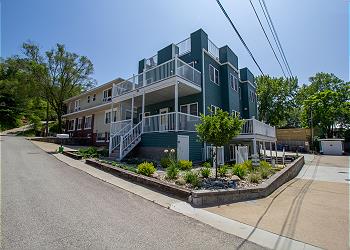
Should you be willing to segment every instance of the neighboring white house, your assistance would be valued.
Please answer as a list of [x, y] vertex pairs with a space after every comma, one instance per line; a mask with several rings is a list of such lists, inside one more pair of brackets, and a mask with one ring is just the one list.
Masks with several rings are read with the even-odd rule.
[[322, 154], [329, 155], [342, 155], [344, 152], [344, 139], [338, 139], [335, 138], [331, 139], [319, 139], [320, 143], [320, 151]]

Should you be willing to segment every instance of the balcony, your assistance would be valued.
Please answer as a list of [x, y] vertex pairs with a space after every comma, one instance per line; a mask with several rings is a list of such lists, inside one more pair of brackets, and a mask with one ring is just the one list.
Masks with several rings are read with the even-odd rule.
[[[156, 85], [156, 84], [176, 77], [178, 81], [180, 81], [186, 85], [191, 86], [200, 90], [201, 88], [201, 72], [197, 70], [188, 64], [176, 57], [166, 62], [145, 70], [142, 74], [135, 75], [124, 81], [113, 86], [113, 91], [112, 96], [113, 98], [122, 96], [136, 90], [140, 90], [141, 88], [145, 88]], [[173, 85], [176, 81], [171, 81]], [[153, 64], [149, 61], [150, 65]]]
[[253, 134], [256, 138], [276, 138], [276, 132], [275, 127], [269, 125], [257, 120], [253, 118], [254, 119], [246, 119], [244, 124], [242, 128], [242, 131], [238, 137], [242, 139], [247, 138], [251, 138]]

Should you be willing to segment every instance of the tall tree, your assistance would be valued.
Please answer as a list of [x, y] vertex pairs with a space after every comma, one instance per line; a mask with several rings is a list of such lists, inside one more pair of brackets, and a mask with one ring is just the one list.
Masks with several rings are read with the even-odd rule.
[[[242, 120], [232, 114], [231, 115], [227, 112], [220, 109], [217, 109], [216, 113], [207, 115], [201, 114], [201, 123], [196, 126], [196, 130], [198, 134], [199, 139], [204, 142], [214, 145], [216, 148], [215, 156], [216, 160], [216, 163], [218, 162], [218, 148], [227, 144], [235, 137], [239, 134], [242, 128], [243, 122]], [[216, 178], [217, 178], [217, 174], [218, 164], [216, 164]]]
[[95, 80], [91, 78], [93, 71], [93, 65], [89, 59], [85, 56], [80, 56], [66, 50], [64, 45], [60, 44], [56, 44], [56, 47], [42, 54], [38, 46], [32, 43], [24, 43], [23, 48], [26, 59], [30, 64], [33, 78], [37, 85], [37, 89], [48, 102], [57, 115], [59, 132], [62, 132], [62, 117], [64, 110], [64, 100], [77, 94], [84, 90], [91, 88], [95, 85]]
[[286, 79], [281, 77], [279, 78], [271, 77], [266, 75], [264, 76], [260, 76], [256, 78], [259, 116], [260, 119], [272, 125], [279, 127], [293, 127], [298, 126], [299, 122], [299, 113], [295, 103], [294, 98], [297, 92], [298, 88], [298, 82], [297, 78]]

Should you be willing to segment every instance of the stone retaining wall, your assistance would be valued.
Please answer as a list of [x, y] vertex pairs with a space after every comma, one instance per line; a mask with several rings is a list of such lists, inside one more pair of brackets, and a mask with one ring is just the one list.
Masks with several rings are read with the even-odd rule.
[[114, 174], [121, 177], [146, 186], [149, 187], [154, 188], [161, 192], [169, 193], [183, 199], [187, 199], [191, 195], [191, 191], [185, 188], [180, 187], [169, 183], [164, 182], [154, 178], [145, 176], [131, 172], [131, 171], [126, 170], [116, 167], [111, 166], [110, 164], [106, 164], [92, 159], [86, 159], [85, 162], [92, 166]]
[[285, 183], [297, 176], [304, 164], [304, 156], [300, 156], [300, 157], [290, 164], [286, 164], [288, 165], [280, 171], [264, 182], [256, 187], [249, 188], [245, 189], [236, 189], [214, 190], [196, 190], [192, 191], [189, 201], [193, 206], [197, 207], [201, 207], [219, 205], [254, 199], [261, 198], [265, 197], [269, 195]]
[[70, 151], [63, 151], [63, 154], [67, 156], [76, 160], [81, 160], [82, 158], [82, 156]]
[[66, 138], [48, 137], [38, 137], [34, 138], [31, 138], [31, 140], [45, 142], [59, 144], [76, 146], [88, 146], [92, 145], [92, 141], [91, 138], [87, 138], [81, 137], [82, 138], [76, 137]]

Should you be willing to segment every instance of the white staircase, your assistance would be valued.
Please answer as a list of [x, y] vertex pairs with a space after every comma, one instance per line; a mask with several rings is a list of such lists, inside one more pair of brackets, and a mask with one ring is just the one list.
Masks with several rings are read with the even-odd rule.
[[109, 150], [111, 159], [112, 158], [120, 161], [121, 160], [141, 141], [142, 129], [142, 121], [139, 122], [139, 123], [132, 127], [131, 124], [128, 124], [123, 127], [119, 132], [112, 135], [111, 135], [110, 139]]

